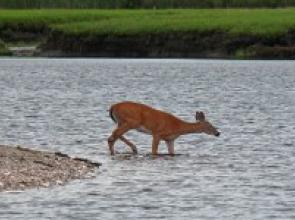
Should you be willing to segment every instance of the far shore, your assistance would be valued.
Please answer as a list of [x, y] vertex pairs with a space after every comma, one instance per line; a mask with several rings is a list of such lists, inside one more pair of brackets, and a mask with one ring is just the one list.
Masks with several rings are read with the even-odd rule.
[[0, 10], [0, 55], [5, 56], [66, 57], [98, 57], [121, 58], [206, 58], [229, 59], [295, 59], [295, 8], [286, 8], [282, 9], [188, 9], [150, 10], [63, 10], [59, 9], [49, 10]]

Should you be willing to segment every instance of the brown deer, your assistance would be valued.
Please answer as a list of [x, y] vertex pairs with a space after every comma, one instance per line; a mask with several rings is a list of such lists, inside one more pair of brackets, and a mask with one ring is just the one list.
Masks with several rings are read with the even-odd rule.
[[206, 120], [203, 112], [196, 112], [196, 121], [191, 123], [190, 122], [186, 122], [176, 117], [169, 113], [155, 109], [143, 104], [132, 102], [123, 102], [112, 105], [109, 111], [110, 116], [118, 126], [112, 133], [108, 140], [109, 149], [112, 156], [115, 154], [114, 147], [115, 142], [119, 139], [121, 140], [131, 148], [134, 154], [137, 154], [137, 150], [136, 146], [123, 136], [127, 132], [132, 129], [136, 129], [137, 131], [152, 135], [153, 139], [152, 144], [152, 155], [158, 155], [158, 146], [161, 140], [165, 141], [167, 145], [169, 154], [174, 156], [174, 141], [181, 135], [193, 133], [205, 133], [209, 135], [219, 136], [220, 132], [209, 122]]

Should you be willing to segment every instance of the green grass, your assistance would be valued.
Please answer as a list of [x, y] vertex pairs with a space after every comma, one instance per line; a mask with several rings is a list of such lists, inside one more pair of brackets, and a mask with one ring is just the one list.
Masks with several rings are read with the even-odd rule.
[[105, 18], [110, 14], [106, 11], [96, 10], [65, 10], [59, 9], [53, 10], [55, 9], [39, 10], [34, 9], [24, 10], [6, 10], [0, 9], [0, 26], [6, 24], [13, 26], [17, 24], [44, 24], [48, 25], [82, 21], [91, 21], [95, 20], [98, 21]]
[[271, 36], [278, 34], [283, 34], [291, 29], [295, 29], [295, 8], [289, 8], [285, 9], [180, 9], [158, 10], [0, 10], [0, 30], [9, 27], [16, 29], [25, 27], [26, 26], [30, 27], [47, 26], [55, 30], [58, 30], [67, 34], [76, 35], [100, 35], [107, 34], [112, 35], [121, 34], [125, 35], [155, 33], [196, 31], [199, 32], [205, 31], [218, 30], [228, 32], [234, 34], [245, 34]]
[[0, 38], [0, 56], [10, 55], [11, 54], [2, 40]]

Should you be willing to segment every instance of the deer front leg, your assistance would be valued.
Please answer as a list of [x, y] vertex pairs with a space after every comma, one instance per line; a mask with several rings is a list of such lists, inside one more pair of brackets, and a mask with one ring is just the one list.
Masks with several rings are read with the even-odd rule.
[[160, 138], [157, 136], [153, 135], [152, 150], [152, 155], [157, 155], [158, 153], [158, 147], [160, 142]]
[[114, 145], [117, 139], [119, 138], [125, 133], [129, 130], [130, 130], [130, 127], [127, 125], [123, 125], [121, 126], [120, 126], [113, 131], [112, 135], [108, 138], [108, 142], [109, 148], [111, 155], [114, 155], [115, 154], [114, 149]]
[[121, 140], [132, 149], [133, 153], [133, 154], [137, 154], [138, 153], [137, 148], [137, 147], [126, 138], [122, 135], [121, 134], [120, 140]]
[[166, 144], [168, 149], [168, 153], [172, 156], [175, 154], [174, 149], [174, 140], [168, 140], [170, 141], [166, 141]]

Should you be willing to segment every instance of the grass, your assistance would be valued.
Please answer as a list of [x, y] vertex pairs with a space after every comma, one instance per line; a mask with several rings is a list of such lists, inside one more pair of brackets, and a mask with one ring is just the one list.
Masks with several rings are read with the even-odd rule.
[[1, 56], [10, 55], [11, 54], [9, 50], [7, 48], [3, 41], [0, 39], [0, 54]]
[[282, 34], [295, 27], [295, 8], [289, 8], [285, 9], [180, 9], [158, 10], [76, 10], [6, 10], [0, 10], [0, 30], [9, 28], [14, 29], [37, 29], [45, 26], [68, 34], [79, 35], [97, 35], [108, 34], [112, 35], [121, 34], [125, 35], [170, 32], [201, 31], [220, 30], [235, 34], [269, 35]]

